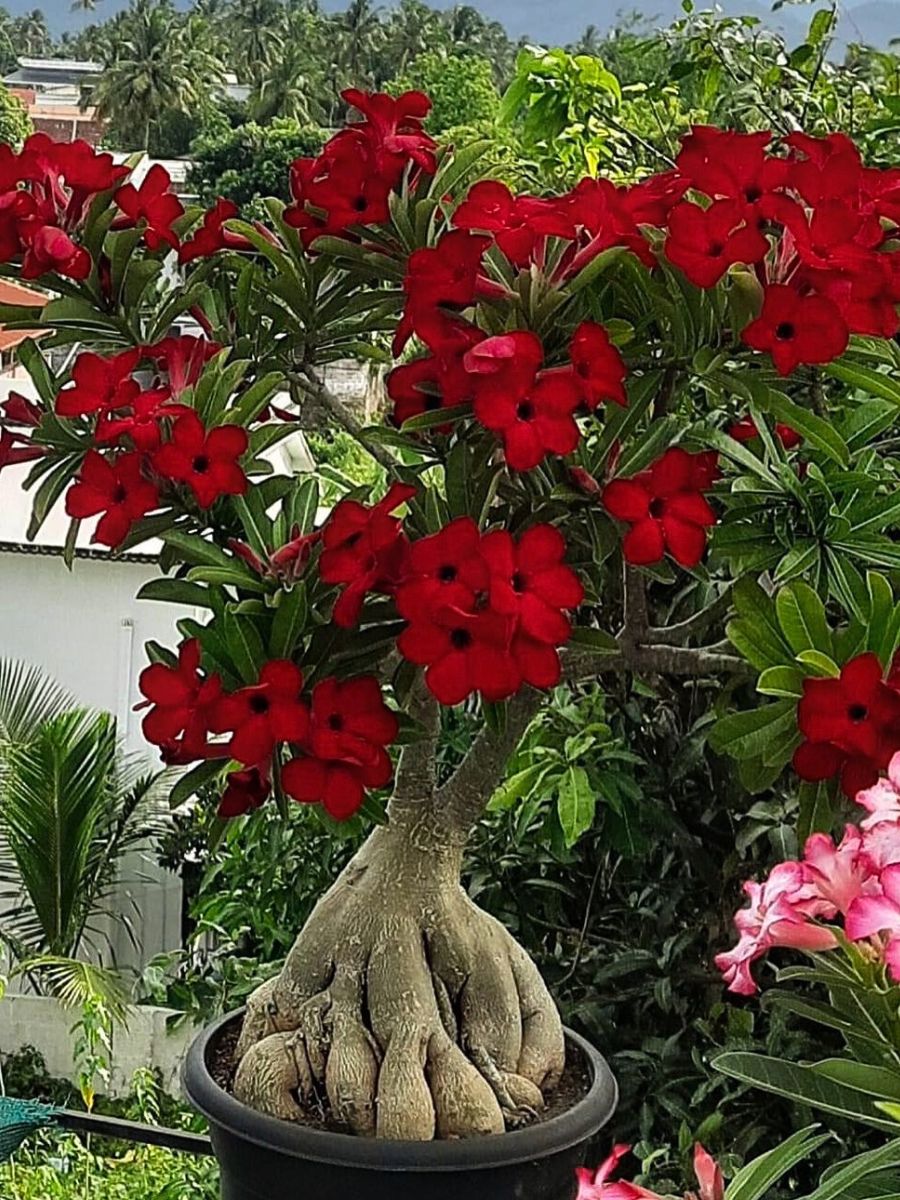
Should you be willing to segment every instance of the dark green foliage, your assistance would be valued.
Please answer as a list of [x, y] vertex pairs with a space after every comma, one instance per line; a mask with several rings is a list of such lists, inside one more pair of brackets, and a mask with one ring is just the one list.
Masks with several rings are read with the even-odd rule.
[[191, 185], [205, 202], [212, 202], [219, 197], [227, 197], [243, 207], [262, 197], [274, 196], [286, 201], [290, 199], [288, 184], [290, 164], [299, 157], [317, 154], [327, 135], [317, 127], [303, 127], [291, 118], [276, 118], [264, 127], [252, 122], [200, 135], [191, 145], [191, 156], [196, 164], [191, 175]]

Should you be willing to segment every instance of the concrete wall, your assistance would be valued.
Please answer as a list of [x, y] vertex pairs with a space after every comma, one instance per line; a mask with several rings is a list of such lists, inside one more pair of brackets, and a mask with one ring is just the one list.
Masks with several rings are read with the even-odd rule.
[[[102, 1090], [113, 1098], [123, 1098], [129, 1094], [131, 1080], [136, 1070], [141, 1067], [159, 1070], [165, 1090], [176, 1096], [180, 1094], [179, 1077], [182, 1062], [195, 1031], [186, 1024], [169, 1034], [166, 1023], [171, 1010], [157, 1007], [140, 1007], [130, 1010], [127, 1029], [117, 1029], [113, 1035], [111, 1080], [109, 1086], [103, 1085]], [[0, 1059], [26, 1046], [35, 1046], [44, 1058], [49, 1073], [54, 1077], [75, 1081], [76, 1075], [72, 1054], [73, 1041], [70, 1030], [78, 1018], [77, 1012], [63, 1009], [55, 1000], [40, 997], [13, 995], [0, 1000]]]
[[[146, 754], [148, 765], [159, 764], [155, 749], [145, 744], [133, 705], [141, 699], [136, 682], [146, 661], [143, 646], [151, 638], [171, 645], [176, 637], [175, 620], [188, 610], [152, 601], [135, 601], [136, 592], [145, 581], [159, 576], [154, 563], [76, 559], [71, 573], [58, 556], [0, 551], [0, 655], [38, 665], [73, 694], [79, 703], [115, 714], [126, 749]], [[125, 930], [115, 922], [110, 933], [119, 965], [138, 966], [156, 954], [180, 946], [181, 886], [176, 876], [159, 868], [148, 855], [134, 855], [124, 865], [116, 906], [131, 918], [142, 947], [137, 955]]]

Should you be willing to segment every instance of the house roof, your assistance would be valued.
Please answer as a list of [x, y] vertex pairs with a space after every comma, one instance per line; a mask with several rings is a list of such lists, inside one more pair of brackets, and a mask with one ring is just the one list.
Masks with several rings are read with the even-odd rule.
[[0, 278], [0, 303], [7, 304], [39, 305], [43, 307], [49, 300], [48, 295], [9, 279]]

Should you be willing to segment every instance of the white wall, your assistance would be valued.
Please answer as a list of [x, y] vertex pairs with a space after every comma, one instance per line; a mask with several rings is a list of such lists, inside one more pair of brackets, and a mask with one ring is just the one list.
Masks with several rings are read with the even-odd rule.
[[[159, 1070], [165, 1090], [175, 1096], [180, 1095], [179, 1079], [181, 1064], [195, 1031], [187, 1022], [180, 1024], [171, 1034], [166, 1027], [171, 1010], [158, 1007], [143, 1006], [129, 1010], [127, 1027], [118, 1026], [113, 1030], [110, 1083], [102, 1084], [99, 1090], [113, 1098], [128, 1097], [132, 1076], [140, 1066]], [[64, 1010], [54, 999], [32, 996], [10, 995], [0, 1001], [0, 1050], [5, 1057], [27, 1046], [34, 1046], [39, 1050], [51, 1076], [77, 1082], [73, 1053], [73, 1041], [70, 1031], [78, 1016], [77, 1012]]]
[[[156, 751], [144, 742], [140, 728], [140, 714], [131, 711], [140, 698], [137, 684], [139, 674], [145, 664], [144, 643], [153, 638], [171, 646], [176, 638], [175, 620], [187, 610], [153, 601], [136, 601], [135, 596], [143, 582], [160, 574], [154, 564], [124, 561], [76, 559], [71, 573], [58, 556], [0, 551], [0, 657], [15, 658], [40, 666], [85, 705], [114, 713], [127, 750], [144, 752], [149, 764], [158, 762]], [[113, 926], [113, 948], [120, 965], [138, 965], [157, 953], [180, 946], [181, 887], [177, 876], [161, 870], [149, 857], [136, 855], [124, 865], [117, 905], [132, 916], [131, 897], [142, 917], [138, 927], [143, 952], [137, 957], [123, 928]]]

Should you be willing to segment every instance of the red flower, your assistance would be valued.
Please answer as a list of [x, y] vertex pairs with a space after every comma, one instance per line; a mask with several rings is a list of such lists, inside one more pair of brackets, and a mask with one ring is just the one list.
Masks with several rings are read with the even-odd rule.
[[538, 250], [542, 249], [547, 235], [571, 239], [575, 237], [575, 227], [570, 217], [561, 210], [555, 201], [531, 197], [515, 197], [502, 181], [484, 180], [472, 186], [466, 198], [453, 213], [452, 224], [459, 229], [491, 233], [497, 246], [514, 266], [523, 267], [533, 260]]
[[408, 300], [394, 340], [394, 353], [398, 355], [412, 331], [429, 344], [446, 336], [447, 317], [440, 309], [458, 310], [473, 304], [479, 294], [496, 292], [497, 287], [481, 276], [482, 259], [491, 242], [489, 237], [471, 234], [463, 230], [454, 230], [442, 235], [436, 246], [415, 250], [409, 257], [404, 285]]
[[584, 402], [592, 412], [601, 401], [610, 400], [624, 406], [628, 404], [623, 382], [628, 372], [617, 349], [611, 344], [607, 331], [603, 326], [591, 321], [584, 321], [576, 329], [571, 341], [569, 351], [575, 374], [582, 390]]
[[643, 565], [659, 562], [668, 551], [679, 564], [693, 568], [701, 561], [706, 548], [706, 529], [716, 523], [716, 516], [701, 492], [712, 484], [716, 471], [714, 453], [691, 455], [677, 446], [668, 450], [646, 471], [629, 479], [615, 479], [603, 490], [602, 503], [610, 515], [632, 525], [622, 544], [623, 555], [630, 564]]
[[394, 187], [398, 184], [409, 161], [413, 161], [429, 175], [436, 169], [435, 141], [423, 131], [422, 123], [432, 108], [431, 100], [422, 92], [413, 90], [407, 91], [396, 97], [381, 93], [367, 93], [357, 89], [346, 89], [340, 94], [343, 99], [363, 114], [364, 121], [350, 124], [349, 129], [358, 136], [364, 137], [378, 152], [380, 173], [390, 178]]
[[795, 154], [788, 162], [787, 175], [789, 186], [799, 192], [805, 202], [812, 207], [832, 199], [847, 197], [854, 201], [863, 182], [863, 168], [859, 150], [846, 134], [834, 133], [820, 139], [800, 132], [785, 137], [784, 142]]
[[38, 427], [44, 414], [42, 407], [21, 394], [11, 390], [8, 399], [0, 405], [0, 410], [5, 420], [13, 424], [34, 428]]
[[85, 279], [91, 274], [92, 260], [87, 250], [77, 245], [64, 230], [51, 224], [45, 224], [36, 217], [20, 223], [19, 228], [25, 248], [21, 269], [21, 278], [34, 279], [52, 272], [77, 280]]
[[538, 465], [548, 453], [567, 454], [574, 450], [581, 436], [574, 415], [582, 400], [582, 389], [575, 375], [567, 369], [536, 372], [542, 353], [539, 340], [531, 333], [519, 332], [485, 340], [465, 357], [466, 368], [478, 377], [475, 387], [474, 416], [484, 426], [502, 437], [507, 464], [514, 470], [528, 470]]
[[753, 205], [785, 185], [788, 168], [787, 161], [766, 152], [772, 137], [769, 132], [742, 133], [698, 124], [682, 140], [682, 147], [677, 159], [678, 172], [689, 186], [711, 197], [721, 197]]
[[323, 681], [313, 689], [310, 725], [305, 744], [310, 753], [308, 757], [296, 758], [284, 766], [282, 782], [286, 792], [300, 802], [320, 802], [335, 819], [347, 819], [363, 804], [365, 790], [385, 787], [391, 779], [392, 765], [385, 748], [397, 738], [398, 729], [397, 717], [385, 706], [377, 679], [367, 676], [340, 682], [332, 677]]
[[788, 376], [798, 365], [827, 363], [840, 356], [848, 346], [849, 334], [847, 326], [835, 304], [824, 296], [802, 295], [791, 287], [781, 284], [770, 284], [765, 289], [763, 307], [759, 317], [744, 329], [741, 336], [746, 344], [759, 351], [768, 351], [779, 374]]
[[897, 746], [900, 735], [900, 695], [883, 680], [883, 669], [875, 653], [864, 653], [844, 664], [839, 678], [808, 678], [803, 681], [803, 695], [797, 707], [798, 728], [806, 740], [795, 751], [793, 765], [798, 775], [805, 780], [818, 781], [839, 774], [842, 790], [849, 797], [876, 783], [880, 770], [886, 768]]
[[216, 732], [233, 732], [227, 748], [230, 755], [247, 766], [257, 766], [269, 759], [280, 742], [301, 742], [309, 729], [309, 711], [301, 696], [303, 678], [299, 669], [289, 660], [272, 660], [264, 665], [260, 672], [257, 684], [243, 688], [231, 695], [223, 697], [216, 709], [214, 727]]
[[271, 788], [270, 782], [266, 774], [256, 767], [233, 772], [227, 774], [227, 785], [217, 809], [217, 817], [228, 820], [260, 808], [269, 796]]
[[49, 448], [30, 444], [30, 439], [24, 435], [16, 434], [3, 427], [0, 431], [0, 470], [8, 466], [16, 465], [35, 460], [44, 456]]
[[337, 625], [346, 628], [352, 627], [358, 620], [364, 598], [369, 591], [391, 589], [399, 579], [407, 546], [401, 519], [392, 515], [393, 511], [408, 500], [417, 490], [414, 486], [394, 483], [382, 500], [369, 508], [355, 500], [343, 500], [336, 506], [323, 530], [323, 550], [319, 560], [319, 575], [326, 584], [346, 584], [334, 607], [332, 618]]
[[476, 524], [470, 517], [458, 517], [436, 533], [413, 542], [409, 548], [404, 579], [396, 589], [396, 605], [401, 616], [413, 620], [424, 610], [429, 611], [448, 605], [464, 609], [474, 606], [476, 596], [488, 587], [488, 569], [481, 552], [482, 537]]
[[571, 629], [565, 610], [575, 609], [583, 602], [584, 590], [574, 571], [563, 562], [566, 550], [565, 539], [557, 529], [546, 524], [530, 527], [516, 542], [506, 530], [490, 532], [482, 539], [481, 553], [490, 570], [489, 599], [492, 610], [516, 618], [519, 629], [532, 639], [553, 646], [562, 644], [568, 640]]
[[198, 381], [207, 362], [223, 349], [221, 345], [209, 339], [192, 335], [170, 336], [152, 345], [143, 347], [141, 355], [152, 360], [166, 373], [170, 390], [176, 396]]
[[180, 748], [191, 757], [202, 757], [206, 749], [214, 710], [222, 698], [221, 680], [217, 674], [206, 677], [200, 671], [201, 648], [197, 638], [183, 641], [179, 649], [177, 668], [156, 662], [144, 669], [139, 678], [140, 691], [152, 706], [142, 720], [143, 734], [149, 742], [162, 746], [171, 746], [180, 738]]
[[[394, 404], [392, 419], [395, 425], [401, 426], [407, 420], [426, 411], [436, 411], [472, 400], [473, 380], [464, 366], [466, 354], [486, 336], [473, 325], [462, 321], [448, 321], [443, 338], [433, 342], [434, 353], [394, 368], [387, 377], [387, 391]], [[443, 426], [437, 432], [445, 431]]]
[[435, 143], [422, 129], [422, 121], [430, 109], [430, 101], [420, 92], [408, 92], [396, 98], [380, 93], [371, 95], [352, 88], [342, 93], [344, 99], [362, 112], [364, 120], [349, 125], [329, 140], [318, 157], [298, 159], [291, 167], [290, 185], [294, 203], [285, 210], [285, 221], [300, 229], [304, 245], [309, 246], [323, 234], [343, 235], [353, 226], [377, 224], [389, 219], [388, 194], [399, 185], [408, 166], [415, 162], [426, 174], [435, 171]]
[[107, 359], [90, 351], [79, 354], [72, 369], [72, 385], [63, 389], [57, 396], [55, 404], [56, 413], [63, 417], [77, 417], [131, 405], [141, 390], [138, 382], [130, 378], [139, 360], [139, 351], [129, 350]]
[[170, 440], [154, 454], [153, 465], [164, 478], [190, 485], [201, 508], [208, 508], [223, 495], [243, 495], [247, 488], [247, 479], [237, 460], [247, 451], [248, 438], [245, 430], [235, 425], [223, 425], [207, 432], [196, 412], [190, 410], [178, 417], [173, 426]]
[[705, 209], [688, 202], [679, 203], [669, 214], [669, 230], [665, 245], [665, 254], [670, 262], [681, 269], [689, 281], [702, 288], [712, 288], [734, 263], [752, 264], [761, 261], [769, 250], [768, 242], [755, 223], [747, 223], [745, 205], [731, 200], [718, 200]]
[[291, 540], [271, 554], [268, 565], [268, 572], [272, 577], [284, 582], [293, 583], [301, 577], [308, 563], [314, 547], [322, 536], [319, 530], [309, 534], [302, 534], [296, 525], [292, 531]]
[[90, 450], [86, 455], [77, 479], [66, 493], [65, 508], [68, 515], [78, 520], [104, 513], [95, 530], [93, 541], [112, 547], [118, 546], [126, 537], [133, 523], [159, 505], [158, 489], [142, 476], [142, 456], [136, 453], [129, 453], [107, 462], [97, 451]]
[[200, 227], [191, 238], [182, 243], [177, 254], [180, 264], [187, 264], [199, 258], [206, 258], [227, 247], [246, 248], [247, 243], [242, 237], [230, 233], [223, 228], [225, 222], [238, 216], [239, 210], [237, 205], [229, 200], [219, 198], [212, 209], [205, 213]]
[[137, 188], [130, 182], [123, 185], [116, 193], [114, 198], [125, 219], [121, 224], [114, 222], [114, 228], [144, 225], [144, 239], [149, 250], [157, 252], [164, 243], [177, 250], [178, 240], [171, 225], [184, 215], [185, 210], [180, 200], [170, 191], [171, 179], [164, 167], [157, 163], [153, 165]]
[[345, 130], [331, 139], [318, 157], [297, 159], [291, 167], [290, 185], [294, 203], [285, 210], [285, 221], [300, 230], [304, 245], [309, 246], [321, 235], [342, 235], [350, 228], [384, 223], [389, 217], [388, 199], [393, 184], [378, 171], [377, 157], [365, 139], [351, 130]]
[[167, 389], [156, 389], [151, 391], [141, 392], [134, 399], [131, 413], [116, 416], [109, 412], [102, 412], [99, 417], [94, 437], [97, 445], [113, 445], [125, 436], [129, 437], [135, 448], [147, 454], [159, 448], [161, 439], [160, 422], [165, 417], [173, 418], [194, 412], [186, 406], [170, 404], [171, 396]]
[[472, 613], [444, 606], [433, 613], [423, 612], [399, 635], [397, 644], [401, 654], [410, 661], [426, 667], [425, 682], [432, 694], [444, 705], [455, 705], [477, 690], [487, 701], [498, 701], [513, 695], [521, 685], [522, 674], [510, 649], [515, 622], [509, 617], [487, 610]]
[[[728, 434], [737, 441], [742, 443], [751, 441], [759, 436], [759, 431], [751, 417], [747, 414], [738, 422], [728, 427]], [[802, 443], [802, 436], [788, 425], [781, 423], [775, 423], [775, 433], [786, 450], [790, 450]]]

